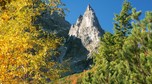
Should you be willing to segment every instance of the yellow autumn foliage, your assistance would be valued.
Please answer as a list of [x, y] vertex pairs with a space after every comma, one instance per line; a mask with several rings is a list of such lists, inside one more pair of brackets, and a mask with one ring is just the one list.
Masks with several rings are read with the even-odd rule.
[[49, 60], [55, 51], [61, 43], [62, 39], [55, 36], [54, 34], [48, 33], [44, 31], [40, 28], [41, 27], [33, 24], [35, 20], [37, 15], [40, 15], [40, 11], [42, 11], [46, 9], [46, 5], [40, 0], [9, 0], [10, 2], [5, 4], [6, 0], [0, 0], [0, 4], [4, 4], [5, 8], [5, 9], [1, 8], [0, 11], [0, 62], [0, 83], [8, 84], [29, 83], [41, 83], [46, 81], [46, 79], [52, 80], [58, 78], [59, 76], [60, 70], [53, 68], [56, 64], [56, 63]]

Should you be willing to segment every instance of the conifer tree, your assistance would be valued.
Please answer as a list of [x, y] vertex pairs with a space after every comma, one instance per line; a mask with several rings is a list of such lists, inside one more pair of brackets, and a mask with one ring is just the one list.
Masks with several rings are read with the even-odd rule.
[[139, 21], [135, 23], [133, 23], [133, 28], [132, 35], [131, 35], [127, 38], [123, 47], [123, 54], [125, 58], [128, 62], [130, 66], [129, 67], [131, 71], [130, 75], [133, 75], [129, 77], [135, 78], [132, 80], [137, 83], [144, 83], [148, 84], [152, 82], [151, 78], [152, 78], [151, 74], [152, 66], [151, 67], [152, 59], [151, 61], [152, 57], [151, 58], [152, 54], [151, 48], [152, 50], [151, 43], [152, 35], [151, 37], [152, 32], [151, 34], [152, 22], [152, 12], [146, 12], [146, 15], [144, 19]]
[[[96, 70], [91, 72], [92, 74], [91, 82], [89, 81], [91, 83], [95, 84], [99, 84], [103, 83], [104, 84], [109, 83], [107, 84], [116, 83], [126, 83], [124, 84], [133, 83], [137, 82], [138, 81], [132, 78], [135, 77], [135, 72], [132, 72], [132, 69], [129, 67], [131, 66], [130, 63], [131, 59], [129, 60], [126, 58], [128, 57], [127, 54], [124, 54], [124, 49], [123, 51], [124, 45], [124, 44], [131, 34], [131, 29], [133, 28], [133, 24], [132, 26], [131, 21], [136, 20], [138, 23], [139, 21], [139, 19], [138, 18], [141, 13], [140, 11], [138, 12], [134, 9], [131, 7], [130, 3], [125, 1], [123, 5], [122, 9], [119, 15], [115, 15], [115, 19], [116, 23], [114, 24], [115, 34], [105, 33], [101, 40], [100, 46], [97, 53], [94, 56], [94, 64], [93, 68]], [[89, 77], [84, 77], [84, 81], [85, 83], [89, 79], [85, 79]], [[131, 54], [132, 56], [135, 54]], [[127, 52], [129, 53], [128, 50]], [[134, 65], [133, 67], [135, 67]], [[88, 76], [87, 74], [86, 76]], [[133, 52], [133, 49], [132, 50]]]
[[114, 21], [115, 19], [114, 26], [115, 34], [119, 34], [121, 36], [126, 36], [131, 33], [132, 25], [131, 24], [132, 20], [138, 20], [139, 15], [140, 17], [141, 12], [140, 11], [138, 12], [137, 13], [135, 8], [132, 8], [131, 4], [127, 1], [124, 1], [122, 8], [122, 9], [119, 15], [117, 14], [115, 14], [115, 16]]
[[119, 15], [117, 14], [115, 14], [115, 18], [113, 19], [117, 22], [114, 23], [114, 29], [116, 34], [118, 34], [118, 33], [123, 36], [127, 36], [125, 35], [127, 34], [131, 31], [130, 30], [132, 27], [130, 22], [131, 18], [131, 12], [130, 12], [132, 8], [130, 4], [130, 3], [125, 1], [123, 4], [122, 10], [121, 11]]

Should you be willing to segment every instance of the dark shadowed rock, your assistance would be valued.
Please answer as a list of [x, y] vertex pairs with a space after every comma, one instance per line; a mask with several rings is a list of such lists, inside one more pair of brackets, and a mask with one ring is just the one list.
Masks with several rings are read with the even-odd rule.
[[45, 31], [54, 33], [61, 37], [66, 37], [67, 38], [68, 37], [68, 33], [71, 25], [68, 21], [65, 20], [65, 18], [56, 12], [55, 12], [51, 15], [49, 11], [43, 11], [41, 14], [41, 16], [38, 16], [36, 22], [35, 20], [35, 24], [38, 24], [42, 26]]
[[84, 69], [88, 69], [91, 62], [92, 61], [90, 57], [91, 56], [93, 52], [95, 52], [99, 45], [100, 39], [100, 37], [104, 34], [104, 30], [101, 27], [96, 16], [94, 11], [89, 4], [83, 16], [81, 14], [79, 17], [77, 21], [74, 25], [72, 25], [69, 31], [69, 37], [65, 45], [66, 49], [66, 52], [64, 56], [62, 56], [63, 58], [63, 60], [68, 60], [69, 63], [73, 73], [75, 73], [83, 71]]

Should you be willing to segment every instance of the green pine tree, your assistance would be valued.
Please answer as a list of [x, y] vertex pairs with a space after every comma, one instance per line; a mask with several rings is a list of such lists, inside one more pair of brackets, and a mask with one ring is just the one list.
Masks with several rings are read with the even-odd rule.
[[[84, 81], [86, 82], [86, 81], [91, 83], [94, 84], [101, 84], [101, 83], [105, 84], [109, 83], [107, 84], [125, 84], [140, 83], [135, 78], [137, 73], [132, 71], [133, 68], [137, 68], [138, 67], [134, 66], [133, 65], [136, 61], [131, 58], [128, 57], [129, 52], [134, 52], [134, 47], [130, 46], [130, 51], [127, 49], [126, 53], [124, 53], [124, 46], [126, 46], [126, 41], [132, 35], [131, 30], [134, 29], [134, 25], [131, 24], [132, 21], [139, 23], [139, 18], [138, 18], [141, 13], [140, 11], [138, 12], [137, 13], [136, 9], [132, 8], [129, 2], [125, 1], [123, 4], [122, 10], [121, 11], [119, 15], [115, 15], [115, 22], [114, 26], [115, 32], [114, 34], [106, 33], [104, 35], [101, 39], [100, 47], [99, 47], [98, 51], [99, 52], [94, 55], [94, 64], [93, 68], [95, 68], [95, 70], [91, 71], [92, 75], [91, 81], [87, 81], [89, 77], [86, 77], [89, 75], [87, 74]], [[133, 56], [137, 51], [138, 53], [138, 47], [136, 52], [136, 49], [135, 52], [130, 55]], [[132, 65], [129, 63], [132, 61], [133, 61]], [[130, 45], [134, 45], [130, 42], [131, 43]], [[127, 45], [129, 46], [129, 44]]]

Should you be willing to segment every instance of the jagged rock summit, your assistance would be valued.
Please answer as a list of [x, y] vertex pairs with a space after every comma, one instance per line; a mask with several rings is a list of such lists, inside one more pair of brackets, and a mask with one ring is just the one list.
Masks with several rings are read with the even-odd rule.
[[81, 14], [79, 17], [76, 23], [77, 24], [72, 25], [69, 32], [69, 36], [73, 36], [77, 38], [81, 39], [81, 41], [84, 47], [89, 51], [89, 55], [91, 55], [99, 45], [100, 37], [104, 34], [104, 30], [102, 29], [96, 16], [94, 11], [90, 5], [89, 4], [83, 16]]
[[66, 42], [64, 46], [64, 47], [61, 48], [61, 50], [63, 54], [60, 56], [61, 60], [68, 62], [70, 66], [71, 70], [71, 72], [69, 74], [80, 72], [81, 72], [85, 69], [88, 69], [90, 65], [92, 62], [91, 56], [94, 51], [96, 51], [97, 47], [99, 46], [100, 38], [104, 33], [104, 31], [101, 27], [96, 16], [94, 11], [89, 4], [83, 16], [81, 14], [79, 17], [77, 21], [74, 25], [72, 25], [69, 31], [69, 37]]

